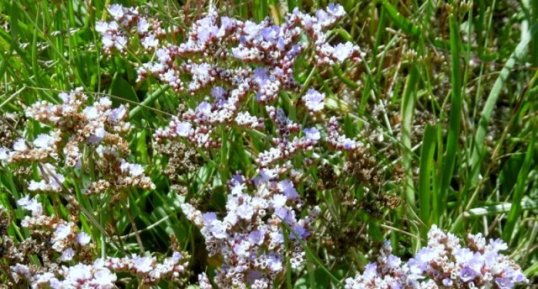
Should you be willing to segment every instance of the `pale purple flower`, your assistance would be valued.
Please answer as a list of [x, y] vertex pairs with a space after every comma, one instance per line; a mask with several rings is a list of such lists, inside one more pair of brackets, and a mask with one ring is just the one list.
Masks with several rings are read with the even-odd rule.
[[319, 130], [314, 127], [310, 127], [312, 128], [305, 128], [303, 131], [305, 135], [306, 139], [314, 141], [316, 141], [320, 140], [321, 136]]
[[325, 94], [321, 93], [314, 89], [309, 89], [306, 93], [302, 98], [302, 99], [309, 111], [314, 112], [318, 112], [324, 109], [324, 104]]

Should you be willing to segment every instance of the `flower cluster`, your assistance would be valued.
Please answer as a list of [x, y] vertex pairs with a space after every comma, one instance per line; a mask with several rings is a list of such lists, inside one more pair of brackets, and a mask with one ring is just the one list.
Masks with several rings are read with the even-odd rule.
[[[233, 125], [255, 129], [264, 129], [264, 119], [241, 110], [242, 105], [252, 93], [260, 104], [274, 103], [283, 90], [295, 90], [298, 86], [293, 75], [293, 65], [298, 56], [310, 47], [315, 54], [316, 65], [325, 66], [341, 63], [348, 59], [359, 61], [362, 55], [357, 46], [349, 42], [332, 46], [328, 42], [327, 30], [346, 14], [340, 5], [331, 4], [327, 9], [317, 11], [315, 16], [305, 14], [296, 9], [285, 20], [281, 25], [276, 25], [269, 20], [265, 20], [260, 23], [219, 16], [214, 10], [194, 23], [186, 37], [186, 41], [178, 45], [162, 41], [145, 51], [154, 54], [151, 61], [143, 64], [138, 68], [139, 80], [152, 76], [180, 92], [194, 94], [210, 87], [212, 101], [205, 100], [199, 103], [196, 108], [188, 110], [170, 121], [168, 127], [159, 130], [154, 134], [157, 140], [182, 137], [203, 148], [218, 146], [220, 142], [212, 136], [218, 125]], [[136, 31], [141, 37], [138, 27], [147, 22], [158, 23], [139, 16], [136, 10], [113, 5], [108, 9], [113, 18], [110, 22], [100, 22], [98, 26], [102, 36], [105, 51], [109, 51], [110, 43], [116, 34]], [[258, 158], [260, 163], [269, 163], [308, 144], [279, 144]], [[325, 95], [311, 88], [302, 98], [305, 108], [312, 113], [319, 113], [324, 107]], [[268, 114], [275, 108], [267, 104], [266, 109]], [[300, 39], [305, 34], [310, 41], [306, 43]], [[164, 30], [157, 25], [154, 29], [160, 31]]]
[[[210, 256], [221, 255], [223, 262], [214, 281], [223, 288], [273, 288], [273, 283], [281, 277], [286, 267], [286, 259], [289, 259], [292, 268], [298, 268], [304, 262], [304, 253], [300, 243], [310, 235], [309, 230], [312, 220], [318, 211], [314, 210], [311, 215], [302, 217], [296, 214], [301, 205], [299, 195], [291, 181], [287, 179], [280, 179], [281, 169], [262, 169], [257, 177], [247, 181], [243, 176], [236, 175], [230, 183], [230, 191], [226, 205], [226, 215], [220, 220], [214, 212], [201, 213], [188, 203], [182, 204], [182, 209], [187, 218], [199, 227], [204, 238]], [[250, 187], [253, 191], [252, 195], [247, 192]], [[207, 278], [200, 275], [200, 280]]]
[[506, 289], [513, 288], [519, 284], [526, 284], [527, 280], [519, 267], [506, 256], [499, 252], [507, 249], [507, 245], [501, 240], [486, 240], [481, 234], [469, 235], [466, 240], [466, 246], [462, 246], [459, 239], [450, 233], [446, 233], [434, 226], [428, 234], [428, 245], [420, 249], [414, 257], [405, 263], [399, 258], [391, 254], [391, 249], [388, 243], [384, 246], [381, 254], [376, 263], [371, 263], [367, 265], [363, 273], [351, 278], [346, 279], [345, 289], [359, 289], [370, 288], [374, 289], [413, 288], [421, 289], [450, 288], [493, 288]]
[[62, 261], [71, 261], [77, 255], [83, 255], [83, 252], [88, 253], [90, 240], [89, 235], [84, 232], [77, 233], [78, 229], [75, 223], [70, 221], [66, 221], [60, 218], [44, 215], [42, 206], [36, 198], [32, 198], [25, 196], [16, 202], [22, 208], [31, 212], [31, 216], [25, 216], [20, 225], [27, 228], [34, 233], [38, 232], [42, 235], [48, 236], [49, 242], [53, 250], [61, 254], [59, 258]]
[[[31, 284], [33, 288], [97, 288], [101, 289], [116, 288], [115, 282], [117, 278], [115, 272], [121, 272], [128, 273], [139, 278], [139, 283], [147, 285], [156, 284], [162, 280], [175, 281], [179, 282], [181, 277], [185, 276], [185, 271], [188, 264], [183, 254], [177, 251], [173, 252], [172, 256], [158, 262], [156, 257], [134, 255], [120, 258], [114, 257], [101, 258], [93, 261], [91, 251], [92, 245], [90, 236], [84, 232], [80, 232], [75, 222], [67, 221], [57, 217], [44, 215], [42, 204], [36, 199], [27, 196], [16, 202], [20, 207], [31, 212], [31, 216], [26, 216], [20, 224], [30, 230], [32, 237], [47, 238], [43, 245], [50, 248], [36, 252], [44, 260], [51, 259], [51, 252], [57, 252], [59, 258], [46, 266], [29, 265], [24, 262], [17, 262], [10, 266], [12, 278], [18, 284], [23, 280]], [[79, 262], [71, 266], [64, 265], [74, 261]]]
[[144, 175], [144, 170], [140, 165], [128, 163], [124, 158], [129, 152], [128, 143], [123, 137], [130, 129], [130, 124], [126, 121], [127, 115], [127, 107], [123, 105], [112, 109], [112, 102], [106, 97], [99, 98], [91, 105], [86, 105], [88, 98], [80, 88], [67, 93], [60, 93], [61, 104], [53, 104], [43, 101], [37, 102], [27, 109], [27, 116], [45, 125], [52, 127], [49, 133], [39, 134], [30, 144], [23, 137], [15, 141], [12, 149], [0, 148], [0, 159], [9, 163], [16, 163], [26, 161], [37, 161], [40, 165], [40, 172], [42, 180], [30, 182], [28, 189], [32, 191], [61, 192], [65, 177], [58, 172], [58, 168], [50, 163], [64, 162], [66, 167], [83, 167], [82, 157], [85, 146], [93, 148], [96, 154], [96, 168], [100, 169], [100, 175], [101, 179], [90, 185], [89, 193], [112, 189], [120, 191], [128, 187], [139, 187], [143, 189], [150, 189], [154, 187], [152, 181]]
[[147, 285], [157, 284], [160, 280], [179, 281], [181, 280], [179, 278], [185, 275], [188, 263], [184, 257], [180, 252], [174, 251], [172, 256], [165, 258], [160, 264], [155, 256], [143, 256], [135, 255], [119, 258], [109, 258], [105, 260], [105, 266], [115, 272], [127, 272], [139, 277], [141, 283]]

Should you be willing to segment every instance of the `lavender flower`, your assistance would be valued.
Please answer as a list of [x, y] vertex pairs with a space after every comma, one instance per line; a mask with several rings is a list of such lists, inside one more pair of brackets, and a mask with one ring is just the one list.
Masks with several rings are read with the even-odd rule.
[[405, 263], [395, 256], [391, 255], [390, 243], [386, 243], [377, 262], [368, 264], [363, 273], [351, 278], [346, 279], [345, 289], [370, 288], [384, 288], [388, 289], [399, 288], [499, 288], [508, 289], [528, 282], [518, 266], [511, 261], [508, 257], [498, 252], [507, 248], [506, 244], [499, 240], [491, 240], [487, 242], [481, 234], [469, 235], [466, 243], [467, 247], [462, 247], [458, 238], [450, 233], [446, 233], [433, 226], [428, 234], [428, 245], [417, 252], [415, 256]]

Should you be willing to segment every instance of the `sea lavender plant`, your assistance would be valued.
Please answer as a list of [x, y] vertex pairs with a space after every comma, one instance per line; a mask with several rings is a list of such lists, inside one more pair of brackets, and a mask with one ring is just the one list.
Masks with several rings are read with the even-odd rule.
[[[54, 104], [43, 101], [37, 102], [27, 109], [27, 116], [51, 128], [49, 133], [39, 134], [31, 143], [22, 138], [17, 139], [14, 143], [12, 149], [0, 147], [0, 159], [9, 163], [17, 163], [34, 161], [40, 164], [41, 181], [30, 181], [28, 188], [30, 191], [57, 192], [62, 191], [65, 178], [59, 171], [73, 168], [97, 170], [99, 179], [95, 180], [88, 186], [86, 193], [90, 194], [106, 191], [112, 191], [119, 196], [129, 188], [136, 187], [143, 189], [154, 189], [154, 183], [144, 173], [142, 165], [130, 163], [125, 159], [130, 152], [127, 142], [124, 138], [132, 126], [126, 120], [128, 108], [123, 105], [112, 109], [112, 103], [109, 98], [105, 97], [98, 98], [93, 104], [88, 105], [88, 98], [80, 88], [67, 93], [60, 93], [61, 104]], [[93, 154], [94, 164], [83, 164], [82, 159], [84, 148], [89, 148]], [[65, 166], [58, 166], [62, 161]]]
[[[39, 245], [24, 253], [36, 254], [43, 263], [39, 266], [31, 263], [29, 255], [19, 255], [21, 245], [11, 243], [7, 256], [10, 266], [13, 285], [29, 284], [34, 288], [96, 288], [100, 289], [117, 288], [116, 284], [117, 278], [115, 272], [127, 273], [137, 277], [140, 284], [145, 286], [156, 284], [162, 280], [181, 282], [186, 273], [186, 269], [188, 265], [186, 256], [178, 251], [174, 251], [171, 257], [164, 258], [160, 263], [156, 257], [134, 255], [118, 258], [119, 257], [94, 258], [92, 252], [93, 247], [90, 236], [78, 228], [76, 214], [71, 214], [72, 221], [66, 221], [56, 216], [49, 216], [44, 213], [43, 206], [37, 199], [27, 196], [21, 199], [16, 203], [23, 209], [31, 212], [31, 216], [25, 216], [20, 225], [28, 229], [32, 235], [25, 242]], [[41, 239], [40, 243], [34, 242]]]
[[[186, 216], [200, 228], [205, 240], [208, 251], [211, 256], [219, 254], [223, 259], [223, 263], [217, 273], [215, 281], [221, 288], [271, 288], [282, 276], [286, 267], [286, 259], [290, 261], [291, 267], [295, 269], [300, 267], [304, 260], [304, 253], [300, 243], [310, 235], [311, 223], [318, 213], [317, 209], [312, 210], [309, 215], [301, 217], [298, 210], [302, 205], [298, 193], [290, 180], [281, 178], [281, 174], [285, 173], [285, 168], [278, 169], [262, 169], [257, 177], [249, 180], [237, 174], [229, 184], [230, 191], [226, 205], [226, 213], [222, 219], [218, 218], [215, 212], [202, 213], [189, 204], [182, 205], [182, 209]], [[249, 195], [248, 190], [254, 191]], [[200, 275], [200, 280], [205, 278]]]
[[348, 278], [345, 282], [345, 289], [363, 289], [370, 288], [374, 289], [413, 288], [486, 288], [509, 289], [521, 284], [526, 284], [528, 281], [523, 274], [520, 267], [507, 256], [500, 253], [508, 248], [505, 242], [498, 239], [486, 241], [482, 234], [469, 234], [466, 239], [464, 247], [455, 235], [443, 232], [434, 225], [428, 233], [428, 244], [417, 252], [414, 257], [406, 262], [391, 254], [391, 247], [387, 241], [377, 262], [368, 264], [362, 274], [357, 274], [356, 278]]
[[[331, 4], [327, 9], [320, 10], [313, 16], [294, 10], [280, 26], [267, 19], [259, 23], [219, 16], [214, 10], [193, 24], [183, 43], [169, 43], [165, 36], [155, 31], [176, 33], [175, 29], [163, 29], [159, 22], [141, 15], [136, 8], [126, 8], [116, 4], [109, 7], [111, 21], [98, 23], [97, 30], [101, 33], [104, 52], [110, 54], [116, 51], [122, 53], [131, 46], [139, 56], [147, 55], [151, 60], [138, 66], [138, 81], [153, 78], [171, 87], [178, 95], [187, 94], [194, 97], [210, 93], [211, 97], [201, 100], [196, 107], [188, 109], [170, 121], [169, 126], [156, 130], [155, 139], [159, 142], [181, 138], [201, 148], [212, 148], [220, 145], [220, 139], [214, 135], [219, 126], [233, 126], [243, 130], [260, 130], [268, 135], [271, 146], [257, 155], [254, 160], [258, 168], [256, 176], [250, 178], [238, 175], [231, 179], [225, 214], [222, 219], [217, 217], [218, 212], [201, 212], [188, 203], [182, 205], [183, 213], [200, 228], [210, 256], [220, 255], [224, 261], [218, 270], [214, 281], [220, 288], [270, 288], [279, 283], [286, 269], [286, 260], [290, 260], [292, 269], [300, 267], [304, 257], [302, 242], [310, 235], [309, 228], [319, 209], [314, 208], [309, 216], [298, 216], [302, 203], [292, 181], [282, 177], [293, 168], [290, 159], [296, 154], [314, 149], [324, 137], [329, 146], [338, 150], [353, 150], [359, 147], [360, 143], [343, 135], [340, 131], [337, 119], [332, 117], [328, 124], [321, 123], [305, 127], [288, 117], [284, 109], [278, 107], [279, 96], [287, 90], [299, 94], [297, 102], [303, 105], [305, 114], [317, 119], [324, 111], [326, 94], [312, 88], [302, 93], [293, 73], [293, 66], [299, 55], [309, 52], [314, 54], [315, 66], [320, 68], [342, 63], [347, 60], [358, 62], [363, 57], [358, 47], [350, 43], [330, 45], [327, 30], [345, 15], [343, 6]], [[244, 109], [244, 104], [252, 99], [266, 113], [255, 115]], [[200, 286], [210, 287], [207, 275], [199, 275]], [[140, 38], [139, 46], [126, 40]], [[154, 23], [149, 29], [146, 23]]]
[[[318, 11], [315, 16], [305, 14], [296, 9], [286, 19], [282, 25], [276, 25], [269, 20], [256, 23], [218, 15], [215, 11], [211, 11], [204, 17], [194, 23], [184, 42], [179, 45], [165, 41], [164, 37], [151, 37], [158, 42], [155, 46], [144, 46], [145, 39], [150, 35], [160, 35], [145, 29], [139, 29], [140, 26], [146, 27], [146, 23], [155, 23], [150, 30], [163, 31], [158, 21], [141, 16], [136, 9], [123, 7], [116, 4], [108, 8], [113, 20], [98, 23], [98, 31], [102, 34], [103, 48], [106, 53], [112, 53], [114, 47], [121, 52], [128, 43], [110, 44], [116, 35], [138, 35], [144, 48], [141, 54], [147, 53], [153, 55], [152, 60], [141, 65], [138, 69], [138, 80], [141, 81], [151, 76], [172, 87], [178, 92], [192, 94], [202, 93], [209, 88], [211, 92], [212, 101], [203, 100], [195, 109], [190, 109], [171, 121], [168, 127], [159, 130], [154, 134], [158, 140], [182, 137], [201, 147], [214, 147], [220, 142], [212, 135], [218, 125], [233, 125], [255, 129], [263, 128], [263, 118], [241, 110], [243, 103], [253, 94], [261, 105], [265, 105], [269, 115], [276, 110], [270, 105], [278, 99], [279, 94], [287, 90], [297, 91], [299, 87], [293, 76], [293, 64], [299, 55], [310, 48], [315, 55], [316, 63], [319, 67], [342, 63], [346, 60], [360, 61], [362, 55], [358, 47], [349, 42], [332, 46], [328, 42], [327, 30], [346, 14], [340, 5], [331, 4], [327, 9]], [[305, 108], [313, 113], [320, 112], [324, 106], [325, 95], [312, 88], [302, 97]], [[295, 150], [287, 146], [274, 146], [278, 151]], [[308, 35], [309, 42], [301, 42], [301, 35]], [[278, 117], [285, 113], [281, 110]], [[272, 156], [276, 153], [273, 148]]]

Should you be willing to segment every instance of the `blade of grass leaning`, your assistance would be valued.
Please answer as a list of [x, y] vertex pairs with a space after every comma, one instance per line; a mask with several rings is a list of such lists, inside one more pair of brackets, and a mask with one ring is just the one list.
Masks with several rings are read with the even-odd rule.
[[514, 68], [516, 62], [526, 56], [531, 37], [530, 29], [527, 21], [523, 21], [521, 25], [522, 32], [520, 41], [499, 74], [488, 96], [480, 116], [477, 129], [474, 136], [471, 151], [469, 167], [472, 174], [469, 180], [473, 185], [477, 183], [480, 170], [478, 167], [481, 163], [485, 150], [484, 141], [488, 125], [497, 101], [507, 79]]
[[460, 130], [460, 126], [462, 102], [461, 86], [460, 63], [460, 44], [459, 26], [455, 16], [451, 15], [449, 20], [450, 36], [451, 68], [451, 106], [450, 110], [448, 134], [446, 142], [446, 149], [442, 164], [442, 168], [439, 174], [440, 178], [439, 189], [439, 201], [438, 208], [444, 208], [446, 211], [446, 205], [448, 198], [448, 190], [450, 182], [452, 178], [458, 149], [458, 141]]
[[389, 17], [394, 21], [396, 25], [409, 35], [413, 37], [418, 37], [420, 34], [420, 30], [411, 22], [400, 14], [396, 8], [389, 2], [386, 0], [382, 0], [381, 2], [383, 6], [388, 14]]
[[146, 98], [138, 105], [129, 112], [129, 118], [131, 119], [137, 116], [145, 106], [147, 106], [157, 99], [160, 96], [170, 87], [168, 86], [162, 86]]
[[412, 164], [413, 156], [411, 140], [411, 129], [415, 107], [416, 89], [416, 84], [418, 75], [418, 71], [414, 65], [410, 68], [410, 73], [407, 78], [402, 97], [401, 111], [402, 127], [401, 140], [403, 148], [402, 153], [403, 155], [402, 160], [405, 173], [405, 199], [412, 208], [415, 204], [414, 185], [413, 186]]
[[419, 214], [421, 219], [425, 226], [423, 226], [422, 235], [425, 236], [430, 227], [432, 219], [432, 216], [438, 216], [439, 207], [434, 203], [432, 208], [432, 175], [434, 175], [434, 157], [435, 153], [437, 128], [436, 126], [427, 126], [424, 135], [422, 145], [420, 161], [418, 190], [420, 203], [420, 209]]
[[507, 243], [513, 238], [511, 238], [516, 227], [516, 224], [520, 217], [522, 210], [521, 201], [524, 195], [525, 191], [531, 164], [534, 156], [534, 146], [535, 136], [533, 135], [529, 144], [528, 147], [523, 164], [518, 175], [517, 180], [516, 186], [514, 190], [512, 201], [512, 206], [508, 215], [506, 224], [503, 228], [503, 233], [502, 237]]

